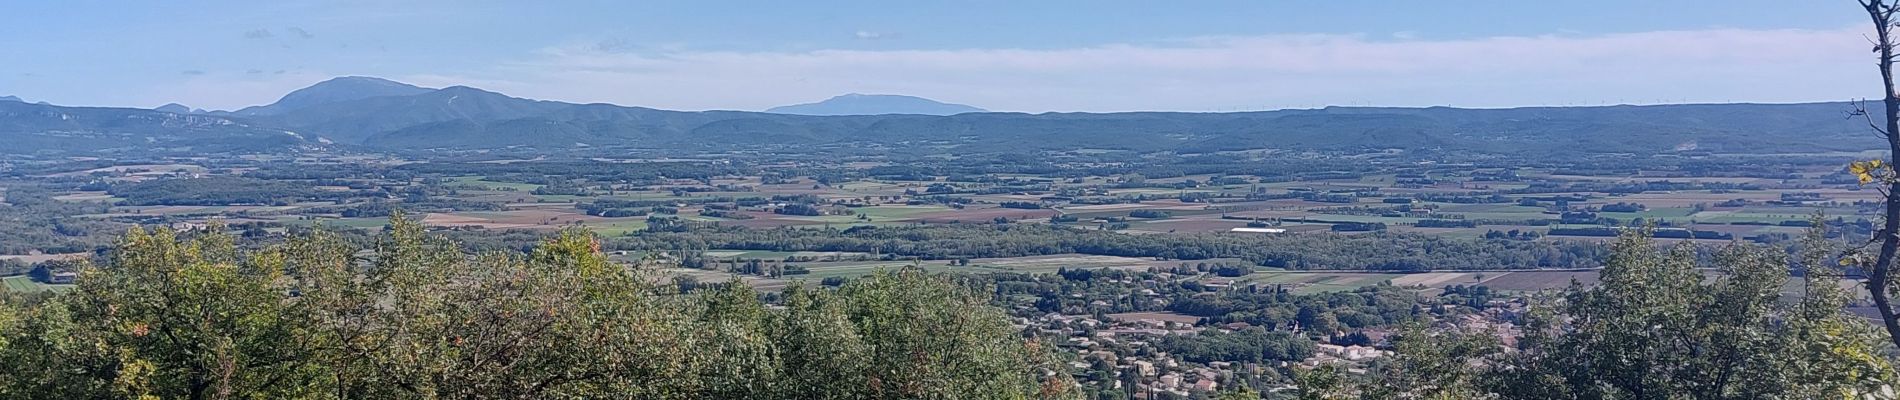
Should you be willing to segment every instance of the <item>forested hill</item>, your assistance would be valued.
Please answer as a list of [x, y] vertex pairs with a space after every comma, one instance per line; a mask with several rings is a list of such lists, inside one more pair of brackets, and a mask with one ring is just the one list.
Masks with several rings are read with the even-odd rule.
[[1772, 105], [1743, 104], [1494, 109], [1422, 108], [1334, 108], [1240, 113], [969, 113], [945, 116], [917, 115], [812, 116], [725, 111], [684, 112], [598, 104], [584, 105], [521, 99], [470, 88], [451, 88], [421, 95], [345, 102], [286, 115], [281, 124], [344, 141], [391, 148], [487, 148], [511, 146], [565, 147], [586, 146], [698, 147], [708, 145], [866, 143], [896, 145], [932, 144], [968, 152], [1103, 148], [1149, 151], [1169, 150], [1196, 152], [1268, 148], [1322, 150], [1450, 148], [1509, 154], [1585, 151], [1605, 153], [1657, 153], [1689, 150], [1719, 152], [1809, 152], [1868, 149], [1880, 145], [1858, 121], [1845, 118], [1847, 103]]
[[[1500, 109], [1332, 107], [1321, 109], [1231, 113], [967, 113], [947, 116], [917, 115], [814, 116], [732, 111], [685, 112], [602, 104], [581, 104], [524, 99], [468, 87], [429, 89], [378, 83], [370, 89], [325, 85], [366, 85], [360, 78], [330, 81], [299, 92], [326, 94], [291, 106], [273, 105], [270, 113], [229, 113], [191, 118], [151, 110], [83, 108], [88, 112], [117, 114], [44, 123], [45, 115], [78, 115], [79, 108], [40, 106], [45, 112], [0, 111], [0, 138], [35, 138], [79, 132], [109, 132], [126, 136], [196, 134], [241, 141], [258, 140], [255, 129], [210, 129], [233, 126], [294, 132], [305, 137], [390, 149], [531, 147], [549, 150], [623, 146], [702, 149], [730, 146], [849, 143], [964, 152], [1012, 152], [1082, 148], [1196, 152], [1254, 149], [1326, 150], [1441, 149], [1515, 155], [1598, 153], [1660, 154], [1682, 152], [1741, 153], [1855, 151], [1880, 146], [1860, 120], [1848, 118], [1849, 103], [1660, 105], [1656, 106], [1548, 107]], [[127, 120], [198, 121], [189, 123], [126, 124]], [[46, 146], [31, 141], [10, 150], [34, 151]]]
[[29, 153], [48, 150], [85, 152], [108, 150], [147, 151], [162, 149], [208, 152], [252, 148], [274, 148], [316, 143], [312, 139], [279, 129], [259, 126], [244, 121], [226, 117], [125, 108], [67, 107], [0, 100], [0, 153]]

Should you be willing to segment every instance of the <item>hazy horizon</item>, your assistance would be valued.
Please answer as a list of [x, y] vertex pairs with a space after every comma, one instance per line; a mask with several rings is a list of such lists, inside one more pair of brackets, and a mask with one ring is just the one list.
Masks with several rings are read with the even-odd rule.
[[760, 110], [851, 93], [898, 94], [1010, 112], [1233, 111], [1351, 106], [1500, 108], [1504, 107], [1687, 103], [1792, 103], [1866, 98], [1873, 71], [1856, 9], [1749, 0], [1720, 7], [1619, 1], [1574, 5], [1561, 14], [1512, 2], [1478, 2], [1455, 8], [1421, 4], [1264, 4], [1223, 2], [1200, 7], [1154, 10], [1136, 3], [986, 3], [961, 5], [856, 3], [703, 5], [572, 2], [531, 6], [491, 3], [417, 2], [391, 5], [372, 2], [256, 4], [206, 1], [158, 5], [31, 4], [0, 18], [0, 33], [15, 39], [0, 47], [18, 56], [0, 68], [0, 94], [64, 105], [152, 108], [167, 103], [226, 110], [270, 103], [287, 92], [339, 75], [373, 76], [430, 87], [465, 85], [527, 98], [685, 110]]

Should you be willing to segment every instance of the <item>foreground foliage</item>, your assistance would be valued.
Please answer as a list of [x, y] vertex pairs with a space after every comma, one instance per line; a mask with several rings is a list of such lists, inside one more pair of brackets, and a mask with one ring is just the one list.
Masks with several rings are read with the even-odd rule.
[[566, 231], [527, 254], [496, 253], [466, 256], [451, 242], [426, 235], [418, 225], [397, 216], [373, 249], [363, 253], [321, 230], [256, 253], [237, 250], [229, 236], [215, 230], [186, 238], [169, 230], [132, 230], [121, 241], [109, 264], [85, 270], [75, 289], [44, 301], [9, 300], [0, 310], [0, 398], [680, 398], [838, 399], [843, 398], [1060, 398], [1073, 387], [1034, 341], [1025, 341], [999, 310], [985, 305], [986, 297], [945, 277], [904, 270], [857, 280], [837, 290], [795, 289], [785, 294], [784, 308], [767, 308], [751, 290], [739, 285], [680, 295], [604, 258], [591, 234]]
[[1626, 234], [1614, 243], [1599, 285], [1589, 288], [1574, 286], [1555, 304], [1535, 310], [1524, 318], [1523, 333], [1514, 347], [1501, 346], [1495, 331], [1467, 328], [1429, 330], [1415, 327], [1396, 343], [1397, 356], [1372, 375], [1374, 381], [1357, 390], [1324, 375], [1332, 371], [1310, 371], [1308, 381], [1327, 383], [1304, 389], [1311, 399], [1356, 392], [1367, 398], [1414, 399], [1652, 399], [1892, 398], [1896, 373], [1890, 360], [1879, 352], [1885, 338], [1868, 323], [1843, 311], [1848, 296], [1839, 283], [1841, 272], [1827, 257], [1835, 249], [1816, 232], [1802, 243], [1806, 251], [1797, 264], [1805, 269], [1804, 295], [1794, 301], [1782, 298], [1790, 263], [1784, 251], [1737, 243], [1716, 253], [1708, 263], [1699, 262], [1692, 244], [1679, 244], [1663, 250], [1643, 233]]

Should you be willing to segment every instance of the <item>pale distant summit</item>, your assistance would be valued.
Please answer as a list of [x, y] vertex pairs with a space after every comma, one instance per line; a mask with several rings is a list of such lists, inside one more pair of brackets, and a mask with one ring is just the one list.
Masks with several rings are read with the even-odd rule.
[[235, 112], [235, 114], [249, 116], [277, 115], [317, 105], [345, 102], [377, 97], [406, 96], [430, 92], [430, 89], [374, 77], [346, 76], [331, 79], [289, 93], [275, 103], [269, 105], [248, 107]]
[[154, 108], [155, 111], [165, 112], [177, 114], [189, 114], [193, 112], [193, 109], [184, 105], [176, 103], [170, 103]]
[[852, 93], [834, 97], [820, 102], [775, 107], [765, 111], [769, 113], [824, 116], [847, 115], [873, 115], [896, 114], [936, 115], [950, 115], [975, 112], [986, 112], [986, 110], [968, 105], [945, 103], [919, 97], [898, 95]]

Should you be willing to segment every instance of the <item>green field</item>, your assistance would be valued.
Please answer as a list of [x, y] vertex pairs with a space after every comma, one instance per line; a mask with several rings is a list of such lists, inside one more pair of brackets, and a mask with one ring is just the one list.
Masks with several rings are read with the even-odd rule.
[[19, 293], [30, 293], [51, 290], [65, 290], [71, 287], [71, 285], [56, 285], [44, 284], [33, 281], [28, 276], [14, 276], [10, 277], [0, 278], [0, 283], [4, 283], [0, 287], [4, 287], [5, 291]]
[[630, 233], [646, 229], [647, 225], [646, 220], [628, 220], [624, 221], [602, 222], [594, 222], [584, 223], [582, 226], [599, 234], [605, 236], [624, 236]]

